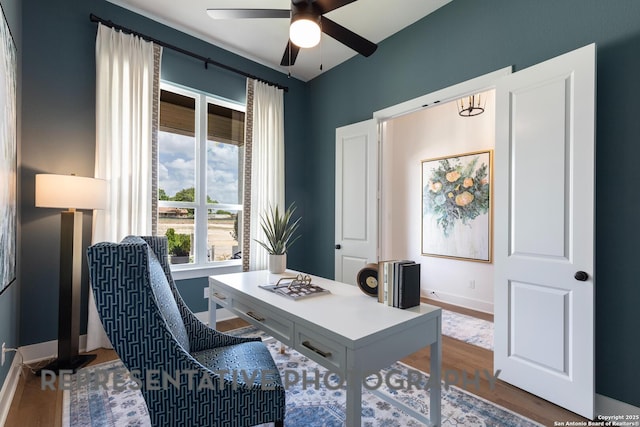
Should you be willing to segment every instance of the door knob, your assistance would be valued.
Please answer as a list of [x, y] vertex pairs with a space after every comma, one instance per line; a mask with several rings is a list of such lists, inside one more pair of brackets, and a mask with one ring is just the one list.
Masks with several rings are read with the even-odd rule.
[[337, 250], [341, 249], [341, 245], [340, 244], [336, 244], [335, 247], [336, 251]]
[[589, 277], [588, 273], [587, 273], [583, 271], [579, 271], [575, 273], [574, 278], [579, 281], [587, 281], [587, 280]]

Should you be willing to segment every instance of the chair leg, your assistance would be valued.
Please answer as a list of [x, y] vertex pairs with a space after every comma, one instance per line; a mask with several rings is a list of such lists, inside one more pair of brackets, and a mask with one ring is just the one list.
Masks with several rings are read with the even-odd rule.
[[279, 421], [274, 422], [274, 427], [284, 427], [284, 422], [283, 420], [279, 420]]

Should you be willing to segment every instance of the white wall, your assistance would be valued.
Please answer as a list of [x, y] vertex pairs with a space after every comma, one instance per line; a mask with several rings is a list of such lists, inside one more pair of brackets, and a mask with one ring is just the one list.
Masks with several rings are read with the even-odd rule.
[[[410, 259], [421, 263], [421, 286], [423, 295], [486, 312], [493, 312], [493, 264], [440, 258], [421, 255], [421, 172], [421, 160], [484, 150], [493, 149], [495, 142], [495, 113], [494, 90], [481, 94], [487, 97], [485, 113], [473, 117], [460, 117], [454, 102], [428, 108], [387, 121], [383, 125], [381, 172], [381, 259]], [[474, 289], [470, 288], [470, 281], [475, 281]]]

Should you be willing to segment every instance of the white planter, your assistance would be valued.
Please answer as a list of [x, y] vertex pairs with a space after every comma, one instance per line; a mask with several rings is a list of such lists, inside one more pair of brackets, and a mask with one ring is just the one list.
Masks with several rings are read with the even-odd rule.
[[276, 274], [283, 273], [286, 269], [286, 254], [279, 255], [275, 255], [269, 254], [268, 257], [268, 268], [271, 273]]

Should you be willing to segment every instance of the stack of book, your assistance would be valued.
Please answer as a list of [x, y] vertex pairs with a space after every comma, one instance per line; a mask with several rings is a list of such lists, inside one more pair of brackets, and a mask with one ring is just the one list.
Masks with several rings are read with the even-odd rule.
[[420, 304], [420, 265], [410, 260], [393, 260], [389, 261], [380, 261], [378, 268], [378, 302], [391, 306], [404, 309], [416, 306]]

